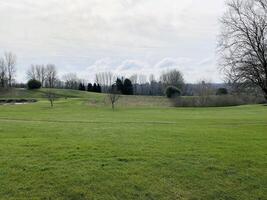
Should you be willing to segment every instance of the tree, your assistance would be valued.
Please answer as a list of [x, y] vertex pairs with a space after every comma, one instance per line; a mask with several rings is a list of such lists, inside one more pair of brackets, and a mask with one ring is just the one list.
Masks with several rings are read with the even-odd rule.
[[80, 83], [79, 86], [78, 90], [85, 91], [86, 89], [84, 84], [82, 83]]
[[119, 79], [121, 78], [117, 78], [116, 83], [117, 90], [122, 93], [123, 93], [124, 87], [123, 82], [123, 78]]
[[42, 84], [40, 85], [44, 87], [45, 85], [44, 86], [46, 75], [46, 69], [44, 65], [34, 65], [32, 64], [30, 68], [27, 70], [26, 75], [29, 80], [33, 79], [35, 80], [37, 80]]
[[41, 82], [42, 87], [46, 86], [44, 85], [46, 76], [46, 70], [44, 65], [37, 65], [35, 66], [36, 76], [37, 80]]
[[52, 88], [54, 88], [56, 83], [57, 77], [57, 73], [55, 65], [51, 64], [48, 64], [46, 67], [46, 83], [48, 88], [49, 88], [46, 93], [46, 96], [50, 103], [51, 107], [55, 106], [54, 105], [54, 101], [56, 97], [57, 96], [53, 93]]
[[126, 79], [124, 80], [123, 89], [123, 94], [126, 95], [133, 95], [133, 86], [131, 81], [129, 80], [131, 79]]
[[102, 88], [101, 88], [100, 84], [97, 84], [97, 92], [100, 93], [102, 92]]
[[65, 88], [70, 89], [78, 89], [79, 86], [78, 83], [81, 82], [77, 75], [75, 74], [77, 73], [70, 73], [63, 75], [62, 79], [64, 80], [65, 84]]
[[36, 80], [36, 74], [35, 65], [31, 65], [31, 67], [27, 70], [26, 75], [27, 79], [32, 80]]
[[137, 94], [137, 86], [138, 76], [139, 75], [135, 74], [133, 75], [129, 78], [131, 81], [133, 85], [134, 93], [135, 94]]
[[92, 92], [93, 87], [91, 83], [88, 83], [87, 87], [87, 91], [90, 92]]
[[10, 87], [12, 86], [12, 82], [14, 79], [16, 70], [15, 66], [16, 64], [16, 55], [11, 52], [6, 52], [4, 55], [4, 61], [7, 72], [7, 74], [8, 86]]
[[173, 70], [166, 72], [162, 73], [162, 75], [160, 77], [161, 82], [163, 83], [165, 87], [170, 86], [174, 86], [181, 90], [182, 90], [182, 89], [184, 85], [184, 81], [183, 76], [181, 72], [177, 70]]
[[4, 88], [5, 87], [7, 86], [7, 70], [4, 59], [2, 58], [0, 58], [0, 87]]
[[225, 88], [218, 88], [216, 92], [216, 95], [227, 95], [228, 94], [228, 90]]
[[27, 85], [28, 89], [32, 90], [33, 89], [37, 89], [41, 88], [41, 82], [37, 80], [33, 79], [32, 79], [28, 81]]
[[51, 89], [50, 87], [46, 93], [46, 97], [50, 103], [51, 108], [55, 107], [54, 106], [54, 102], [56, 98], [56, 96]]
[[199, 81], [199, 83], [197, 85], [197, 94], [199, 97], [199, 103], [202, 107], [203, 106], [207, 105], [210, 97], [213, 93], [214, 90], [211, 84], [207, 81], [201, 80], [203, 81]]
[[57, 77], [57, 75], [56, 66], [52, 64], [48, 64], [46, 67], [46, 77], [47, 87], [50, 88], [54, 88], [55, 86], [56, 81]]
[[97, 92], [97, 85], [98, 84], [94, 83], [92, 88], [92, 92]]
[[95, 75], [95, 82], [101, 86], [104, 92], [108, 92], [110, 87], [111, 87], [112, 83], [114, 83], [115, 79], [115, 77], [112, 72], [102, 72]]
[[267, 42], [266, 38], [267, 30], [267, 0], [232, 0], [227, 3], [228, 10], [221, 19], [222, 29], [219, 46], [219, 51], [221, 55], [221, 62], [222, 68], [231, 82], [245, 85], [252, 84], [260, 88], [263, 92], [267, 101]]
[[165, 93], [166, 93], [167, 98], [174, 98], [181, 95], [181, 92], [177, 87], [173, 86], [168, 86], [166, 89]]
[[115, 108], [115, 103], [119, 100], [120, 96], [120, 92], [119, 92], [116, 84], [113, 84], [109, 90], [108, 96], [112, 106], [112, 109], [114, 112]]

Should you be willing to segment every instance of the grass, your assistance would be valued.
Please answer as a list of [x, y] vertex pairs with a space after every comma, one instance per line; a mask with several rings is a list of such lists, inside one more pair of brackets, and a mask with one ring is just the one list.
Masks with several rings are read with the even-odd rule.
[[[244, 200], [267, 199], [267, 107], [262, 105], [245, 106], [222, 108], [171, 108], [145, 104], [135, 107], [133, 102], [129, 107], [123, 102], [114, 113], [108, 105], [102, 104], [104, 96], [98, 94], [80, 93], [75, 98], [61, 99], [56, 101], [54, 109], [50, 108], [48, 102], [40, 98], [38, 103], [23, 105], [4, 105], [0, 107], [0, 199], [128, 199], [212, 199], [240, 199]], [[69, 91], [58, 91], [64, 94], [73, 92]], [[25, 93], [29, 99], [33, 96]], [[122, 96], [121, 102], [126, 101]], [[34, 93], [35, 97], [39, 95]]]

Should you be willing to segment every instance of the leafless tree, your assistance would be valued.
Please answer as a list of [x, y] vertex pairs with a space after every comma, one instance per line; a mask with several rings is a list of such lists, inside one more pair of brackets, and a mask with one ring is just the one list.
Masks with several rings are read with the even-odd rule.
[[219, 51], [221, 55], [221, 62], [222, 68], [231, 82], [239, 84], [245, 84], [250, 83], [261, 88], [267, 100], [267, 40], [266, 36], [267, 32], [267, 0], [231, 0], [227, 2], [228, 10], [221, 19], [222, 29], [219, 45]]
[[150, 95], [154, 95], [156, 93], [155, 89], [156, 91], [156, 80], [154, 74], [152, 74], [149, 76], [150, 88]]
[[54, 105], [54, 101], [56, 97], [56, 96], [52, 90], [53, 87], [54, 89], [57, 79], [57, 75], [56, 66], [53, 64], [48, 64], [45, 69], [46, 75], [46, 77], [45, 78], [48, 89], [46, 92], [46, 96], [50, 103], [51, 107], [55, 106]]
[[103, 92], [108, 92], [113, 83], [115, 82], [116, 78], [112, 72], [100, 72], [102, 73], [97, 73], [95, 76], [95, 82], [100, 85], [101, 85]]
[[27, 79], [32, 80], [30, 79], [35, 79], [36, 81], [36, 72], [35, 65], [31, 65], [29, 69], [28, 69], [26, 73]]
[[46, 73], [46, 69], [44, 65], [36, 65], [35, 68], [37, 81], [38, 79], [41, 83], [42, 87], [46, 86], [44, 85], [45, 83], [45, 79], [47, 74]]
[[45, 93], [46, 98], [47, 98], [50, 103], [51, 108], [55, 107], [54, 106], [54, 102], [56, 98], [56, 97], [55, 93], [50, 89], [52, 88], [48, 88], [48, 89]]
[[26, 74], [27, 78], [27, 79], [31, 80], [29, 79], [34, 79], [40, 81], [40, 82], [43, 88], [45, 86], [44, 83], [45, 83], [46, 75], [46, 69], [44, 65], [31, 65], [31, 66], [28, 70]]
[[117, 88], [116, 84], [113, 84], [109, 89], [108, 97], [112, 106], [112, 109], [114, 112], [115, 108], [115, 103], [119, 100], [120, 96], [120, 93]]
[[213, 90], [212, 85], [209, 81], [201, 80], [203, 81], [199, 81], [197, 85], [197, 94], [199, 97], [199, 104], [202, 106], [204, 106], [208, 104], [209, 97], [213, 94], [214, 94], [214, 88]]
[[135, 95], [137, 92], [137, 85], [138, 75], [137, 74], [133, 74], [129, 79], [130, 79], [133, 85], [134, 93]]
[[78, 77], [76, 73], [70, 73], [63, 75], [63, 77], [62, 78], [65, 83], [65, 87], [71, 89], [78, 89], [79, 82], [80, 83], [82, 82]]
[[12, 81], [13, 81], [15, 77], [16, 67], [15, 69], [16, 63], [16, 59], [17, 61], [16, 55], [11, 52], [7, 52], [4, 54], [4, 58], [5, 64], [7, 70], [8, 86], [11, 87], [12, 85]]
[[6, 86], [7, 80], [7, 71], [4, 59], [2, 58], [0, 58], [0, 87], [3, 88]]
[[46, 77], [47, 87], [50, 88], [54, 88], [55, 86], [56, 81], [57, 77], [57, 75], [56, 66], [53, 64], [48, 64], [46, 67]]
[[182, 89], [184, 84], [184, 81], [183, 76], [181, 72], [177, 70], [170, 70], [172, 71], [164, 72], [162, 73], [160, 77], [160, 81], [166, 86], [164, 87], [170, 86], [174, 86], [180, 89]]

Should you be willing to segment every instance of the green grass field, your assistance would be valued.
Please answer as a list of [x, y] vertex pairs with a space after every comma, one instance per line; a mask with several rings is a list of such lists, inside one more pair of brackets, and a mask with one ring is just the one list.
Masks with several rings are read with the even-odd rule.
[[[163, 199], [218, 200], [262, 200], [267, 199], [267, 106], [257, 105], [221, 108], [174, 108], [168, 107], [166, 102], [159, 97], [155, 98], [156, 104], [153, 98], [137, 97], [123, 97], [115, 112], [103, 100], [105, 96], [93, 93], [58, 90], [62, 97], [72, 96], [77, 98], [62, 98], [56, 101], [53, 109], [49, 107], [49, 102], [41, 98], [42, 91], [29, 92], [25, 91], [18, 91], [5, 97], [39, 98], [38, 103], [21, 105], [0, 105], [0, 199], [148, 199]], [[162, 107], [158, 106], [159, 102], [165, 102]], [[141, 105], [140, 101], [146, 102]]]

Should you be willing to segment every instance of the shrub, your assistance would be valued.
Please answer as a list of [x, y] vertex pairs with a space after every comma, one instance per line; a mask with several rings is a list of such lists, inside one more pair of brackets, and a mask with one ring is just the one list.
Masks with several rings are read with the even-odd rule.
[[173, 98], [181, 95], [181, 92], [177, 87], [173, 86], [168, 86], [166, 89], [165, 93], [166, 93], [167, 98]]
[[124, 80], [123, 89], [123, 94], [128, 95], [133, 95], [133, 86], [131, 81], [129, 80], [131, 79], [126, 79]]
[[33, 89], [37, 89], [41, 88], [41, 82], [37, 80], [33, 79], [32, 79], [28, 81], [27, 85], [28, 89], [32, 90]]
[[216, 95], [227, 95], [228, 93], [227, 89], [225, 88], [219, 88], [216, 93]]
[[192, 97], [188, 97], [174, 98], [172, 102], [173, 102], [173, 106], [178, 107], [220, 107], [235, 106], [249, 104], [256, 104], [260, 103], [264, 100], [262, 97], [258, 97], [245, 95], [230, 95], [216, 96], [212, 95], [207, 97], [205, 101], [203, 102], [201, 97], [197, 96]]

